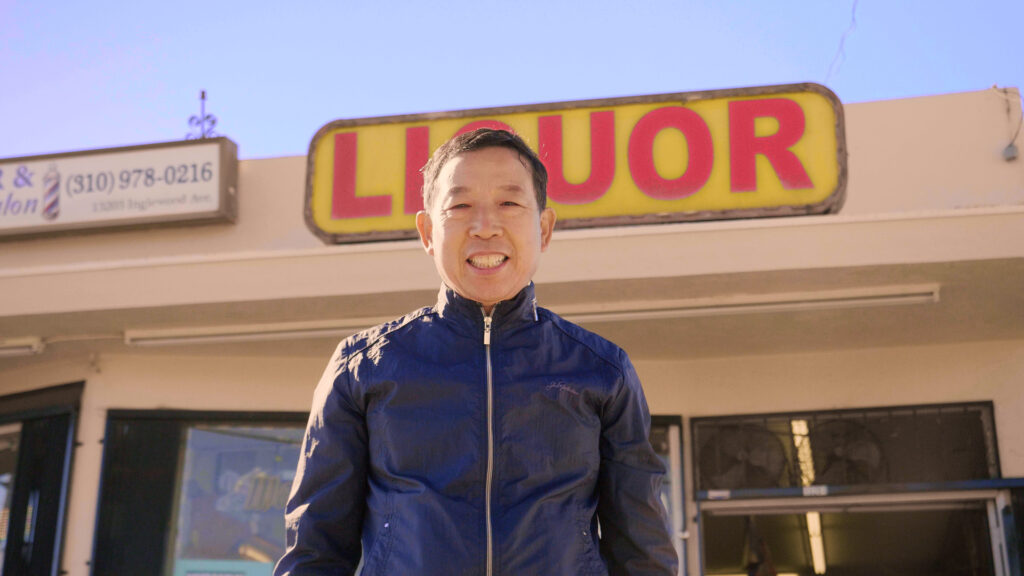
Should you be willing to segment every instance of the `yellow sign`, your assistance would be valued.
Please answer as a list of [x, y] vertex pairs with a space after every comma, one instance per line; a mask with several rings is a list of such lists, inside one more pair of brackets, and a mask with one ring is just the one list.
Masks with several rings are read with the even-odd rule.
[[846, 158], [842, 107], [836, 95], [819, 84], [790, 85], [622, 98], [338, 121], [324, 125], [312, 139], [309, 152], [305, 214], [308, 227], [328, 244], [416, 238], [414, 215], [421, 208], [422, 168], [433, 150], [456, 134], [484, 126], [505, 128], [516, 132], [537, 150], [549, 173], [548, 202], [557, 212], [559, 229], [704, 220], [836, 213], [842, 204], [846, 178]]

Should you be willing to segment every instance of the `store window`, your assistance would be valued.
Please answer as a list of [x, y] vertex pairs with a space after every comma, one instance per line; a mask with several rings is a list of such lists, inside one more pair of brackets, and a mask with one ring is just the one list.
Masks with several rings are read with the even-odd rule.
[[0, 575], [40, 576], [61, 572], [61, 548], [75, 425], [83, 384], [77, 383], [0, 397], [0, 530]]
[[991, 402], [966, 404], [920, 406], [783, 414], [697, 418], [693, 420], [697, 475], [697, 491], [750, 490], [815, 486], [857, 486], [922, 482], [946, 482], [998, 478], [999, 469]]
[[846, 502], [840, 507], [822, 499], [776, 510], [767, 507], [757, 510], [705, 508], [701, 515], [704, 546], [704, 574], [746, 574], [753, 568], [756, 574], [867, 576], [883, 574], [974, 576], [994, 574], [993, 535], [990, 531], [987, 499], [961, 494], [945, 494], [954, 500], [944, 502], [910, 503], [897, 500], [864, 498]]
[[284, 552], [284, 509], [296, 467], [307, 415], [299, 413], [250, 414], [197, 412], [111, 411], [108, 420], [94, 558], [94, 575], [141, 574], [175, 576], [269, 576], [277, 559]]
[[798, 413], [697, 418], [692, 421], [703, 574], [749, 574], [825, 574], [845, 576], [884, 574], [1002, 575], [1016, 561], [1004, 511], [1011, 511], [1011, 485], [1000, 477], [992, 403], [974, 403]]
[[[296, 469], [307, 415], [298, 413], [219, 413], [186, 411], [110, 411], [104, 445], [103, 472], [92, 573], [97, 576], [132, 574], [180, 576], [269, 576], [285, 542], [283, 512]], [[652, 420], [651, 441], [669, 472], [661, 494], [677, 534], [681, 535], [685, 514], [683, 508], [681, 418], [655, 415]], [[677, 538], [677, 549], [683, 558], [682, 540]]]
[[225, 574], [252, 576], [269, 573], [268, 568], [283, 554], [285, 541], [283, 513], [297, 465], [303, 431], [301, 427], [234, 425], [198, 425], [187, 428], [184, 460], [178, 483], [172, 572], [176, 576], [188, 576], [196, 574]]

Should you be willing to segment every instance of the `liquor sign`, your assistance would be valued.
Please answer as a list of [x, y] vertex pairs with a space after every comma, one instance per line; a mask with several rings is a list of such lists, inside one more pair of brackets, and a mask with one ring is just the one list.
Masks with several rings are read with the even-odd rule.
[[703, 220], [820, 214], [838, 211], [843, 201], [846, 177], [846, 156], [842, 106], [836, 96], [825, 87], [816, 83], [658, 95], [388, 117], [333, 121], [319, 130], [310, 144], [305, 211], [307, 226], [327, 244], [416, 238], [415, 213], [422, 208], [422, 168], [432, 151], [454, 135], [480, 127], [513, 129], [537, 150], [549, 173], [548, 201], [558, 214], [558, 229]]
[[170, 223], [198, 223], [234, 221], [236, 212], [237, 167], [237, 145], [227, 138], [206, 139], [0, 160], [0, 239], [82, 230], [145, 226]]

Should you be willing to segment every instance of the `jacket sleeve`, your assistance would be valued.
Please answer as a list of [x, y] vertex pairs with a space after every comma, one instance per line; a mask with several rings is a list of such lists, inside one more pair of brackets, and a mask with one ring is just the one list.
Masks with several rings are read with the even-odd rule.
[[671, 540], [667, 513], [659, 496], [666, 469], [649, 442], [650, 417], [639, 379], [625, 352], [620, 352], [623, 381], [604, 407], [602, 415], [602, 433], [600, 443], [601, 460], [598, 484], [598, 515], [601, 531], [600, 550], [611, 576], [638, 576], [642, 575], [675, 576], [678, 570], [678, 558]]
[[366, 504], [368, 453], [365, 415], [349, 386], [351, 380], [339, 347], [335, 360], [327, 368], [316, 389], [294, 481], [285, 510], [286, 551], [277, 564], [274, 572], [275, 576], [350, 576], [355, 573], [361, 557], [361, 536]]

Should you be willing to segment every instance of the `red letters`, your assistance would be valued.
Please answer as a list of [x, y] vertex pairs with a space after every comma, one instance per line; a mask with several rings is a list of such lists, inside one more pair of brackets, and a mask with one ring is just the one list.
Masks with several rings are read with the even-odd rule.
[[[698, 191], [709, 179], [713, 164], [714, 154], [711, 133], [705, 121], [695, 112], [686, 108], [674, 106], [656, 109], [643, 116], [635, 126], [629, 140], [628, 157], [631, 174], [636, 185], [645, 194], [655, 199], [670, 200], [687, 197]], [[653, 157], [653, 145], [655, 136], [667, 127], [681, 131], [687, 141], [688, 159], [686, 171], [679, 177], [671, 180], [662, 178], [655, 168]]]
[[423, 209], [423, 199], [422, 195], [423, 177], [421, 169], [429, 159], [430, 154], [429, 145], [429, 127], [423, 126], [406, 128], [406, 146], [404, 214], [414, 214]]
[[356, 181], [357, 133], [341, 133], [335, 135], [334, 176], [332, 202], [332, 219], [359, 218], [377, 216], [388, 216], [391, 212], [391, 195], [356, 197]]
[[[563, 113], [556, 111], [536, 115], [539, 155], [549, 170], [548, 197], [561, 205], [586, 205], [597, 201], [610, 192], [617, 173], [616, 152], [625, 143], [629, 174], [636, 189], [653, 199], [669, 201], [687, 198], [707, 187], [714, 165], [714, 147], [711, 130], [704, 118], [692, 109], [679, 105], [665, 105], [645, 113], [627, 134], [616, 134], [616, 110], [609, 109], [590, 111], [589, 172], [584, 181], [570, 182], [565, 178], [565, 153], [568, 146], [577, 146], [576, 153], [585, 153], [588, 143], [566, 139], [563, 129]], [[728, 137], [730, 191], [736, 192], [758, 191], [757, 166], [761, 155], [767, 160], [784, 189], [814, 189], [802, 159], [792, 150], [805, 136], [806, 124], [805, 112], [798, 102], [789, 98], [762, 98], [728, 101], [728, 133], [716, 133], [717, 138]], [[331, 217], [336, 220], [399, 216], [391, 195], [397, 195], [397, 190], [378, 190], [378, 195], [356, 195], [358, 131], [334, 133], [334, 157]], [[423, 120], [420, 125], [405, 127], [405, 145], [404, 165], [404, 215], [409, 216], [423, 209], [422, 192], [423, 182], [422, 167], [430, 158], [430, 120]], [[662, 170], [676, 175], [684, 164], [686, 169], [676, 178], [663, 178], [655, 164], [654, 145], [661, 131], [672, 129], [680, 132], [685, 140], [686, 153], [676, 158], [660, 159]], [[482, 127], [515, 131], [507, 124], [494, 118], [468, 121], [456, 134], [463, 134]], [[757, 120], [778, 122], [778, 129], [768, 135], [756, 135]]]
[[[757, 190], [756, 155], [761, 154], [768, 159], [785, 189], [814, 188], [812, 183], [798, 157], [790, 150], [803, 136], [805, 128], [805, 118], [801, 108], [794, 100], [779, 98], [729, 102], [730, 169], [731, 173], [731, 188], [733, 192]], [[755, 136], [755, 120], [759, 117], [772, 117], [778, 121], [779, 127], [775, 134], [759, 137]]]
[[539, 143], [539, 154], [547, 169], [549, 178], [547, 193], [552, 200], [562, 204], [584, 204], [597, 200], [610, 188], [614, 177], [615, 163], [614, 111], [599, 111], [590, 114], [590, 175], [584, 182], [577, 184], [570, 183], [564, 178], [562, 117], [558, 115], [552, 116], [543, 116], [538, 119]]

